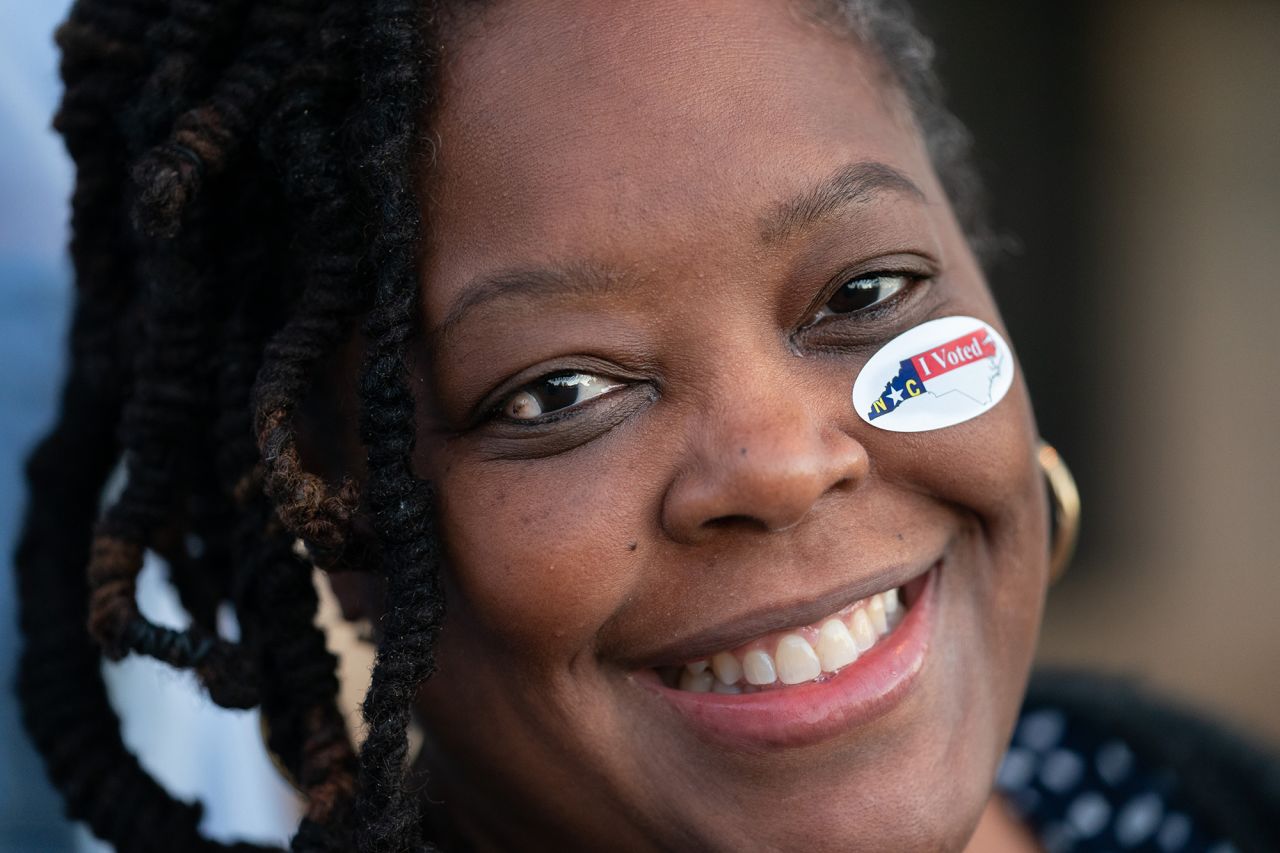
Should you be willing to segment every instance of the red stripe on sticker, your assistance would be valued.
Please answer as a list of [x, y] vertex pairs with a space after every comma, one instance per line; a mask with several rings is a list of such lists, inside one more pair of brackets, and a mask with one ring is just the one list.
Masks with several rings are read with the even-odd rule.
[[996, 348], [993, 338], [982, 328], [960, 337], [915, 356], [911, 360], [922, 380], [927, 380], [956, 369], [996, 355]]

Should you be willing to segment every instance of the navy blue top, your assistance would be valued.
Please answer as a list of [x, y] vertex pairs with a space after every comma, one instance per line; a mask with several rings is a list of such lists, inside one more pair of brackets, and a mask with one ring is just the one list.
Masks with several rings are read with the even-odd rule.
[[1171, 769], [1151, 760], [1142, 760], [1127, 741], [1089, 719], [1052, 704], [1029, 704], [1022, 710], [1011, 745], [999, 769], [996, 785], [1018, 817], [1034, 831], [1047, 853], [1129, 851], [1144, 853], [1238, 853], [1237, 849], [1209, 818], [1196, 812]]

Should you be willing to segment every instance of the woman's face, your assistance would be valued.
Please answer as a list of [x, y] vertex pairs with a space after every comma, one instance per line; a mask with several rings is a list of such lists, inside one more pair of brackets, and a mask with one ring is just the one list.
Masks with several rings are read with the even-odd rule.
[[[440, 485], [450, 607], [437, 672], [420, 693], [436, 796], [481, 845], [648, 849], [947, 850], [963, 845], [982, 808], [1022, 693], [1038, 625], [1046, 576], [1046, 520], [1031, 409], [1021, 381], [994, 409], [962, 424], [916, 434], [888, 432], [861, 421], [849, 398], [858, 369], [889, 339], [929, 319], [964, 314], [1004, 327], [904, 106], [865, 51], [787, 3], [750, 0], [617, 4], [556, 0], [498, 6], [461, 25], [447, 52], [436, 162], [424, 190], [430, 234], [422, 282], [429, 354], [423, 366], [418, 471]], [[896, 625], [835, 676], [708, 694], [709, 673], [746, 669], [729, 691], [768, 676], [762, 651], [786, 680], [812, 674], [808, 656], [785, 636], [798, 633], [833, 662], [847, 646], [831, 618], [862, 631]], [[881, 613], [890, 589], [900, 589], [903, 613]], [[681, 677], [683, 665], [717, 657], [718, 666]]]

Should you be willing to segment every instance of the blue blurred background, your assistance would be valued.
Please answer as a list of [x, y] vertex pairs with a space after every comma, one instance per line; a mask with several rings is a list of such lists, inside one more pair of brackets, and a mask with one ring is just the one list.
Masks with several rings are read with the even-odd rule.
[[[73, 175], [60, 139], [48, 128], [60, 91], [52, 32], [71, 4], [66, 0], [0, 0], [0, 237], [0, 474], [0, 547], [7, 568], [23, 512], [22, 457], [51, 422], [63, 368], [63, 347], [70, 302], [70, 266], [65, 254], [67, 206]], [[206, 804], [205, 830], [213, 836], [284, 842], [296, 822], [294, 797], [275, 776], [258, 741], [256, 714], [218, 710], [203, 701], [190, 678], [144, 660], [131, 659], [108, 668], [108, 687], [123, 718], [126, 742], [139, 752], [144, 763], [182, 798], [201, 798]], [[18, 643], [11, 572], [0, 572], [0, 818], [0, 850], [16, 853], [103, 850], [82, 828], [73, 828], [62, 816], [62, 808], [22, 730], [12, 692]], [[180, 625], [186, 618], [154, 566], [148, 566], [139, 582], [142, 605], [154, 619]]]
[[[0, 161], [0, 397], [4, 406], [0, 422], [0, 544], [8, 562], [22, 513], [21, 460], [13, 450], [27, 448], [50, 419], [68, 305], [68, 265], [63, 252], [66, 201], [72, 177], [70, 165], [58, 140], [48, 128], [50, 112], [59, 92], [54, 53], [49, 35], [66, 6], [58, 1], [39, 4], [0, 0]], [[10, 688], [0, 695], [0, 787], [0, 848], [7, 850], [70, 850], [71, 834], [35, 754], [24, 739]], [[12, 613], [12, 576], [6, 571], [0, 581], [0, 680], [6, 688], [13, 683], [17, 635]]]

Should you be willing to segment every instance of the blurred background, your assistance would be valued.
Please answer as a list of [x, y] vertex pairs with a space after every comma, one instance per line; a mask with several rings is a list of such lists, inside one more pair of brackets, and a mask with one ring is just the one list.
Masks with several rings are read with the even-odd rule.
[[1280, 395], [1271, 390], [1280, 372], [1280, 3], [1270, 0], [1111, 0], [1104, 2], [1046, 3], [918, 0], [919, 10], [939, 44], [941, 72], [955, 110], [974, 132], [996, 225], [1019, 242], [1020, 250], [992, 268], [992, 282], [1030, 385], [1043, 437], [1057, 446], [1078, 477], [1084, 508], [1080, 548], [1070, 572], [1050, 594], [1039, 659], [1140, 676], [1166, 694], [1203, 707], [1280, 744]]
[[[1019, 246], [992, 268], [992, 280], [1032, 390], [1043, 435], [1059, 448], [1077, 476], [1085, 503], [1082, 539], [1072, 571], [1051, 591], [1039, 656], [1042, 661], [1126, 674], [1280, 745], [1280, 437], [1280, 333], [1280, 4], [1269, 0], [1117, 0], [1051, 4], [1009, 0], [916, 0], [920, 15], [939, 43], [941, 71], [956, 111], [974, 132], [996, 226]], [[0, 449], [0, 549], [10, 555], [22, 511], [21, 458], [50, 421], [59, 383], [69, 290], [64, 231], [71, 173], [60, 143], [47, 128], [59, 92], [51, 33], [69, 3], [0, 0]], [[218, 837], [282, 841], [293, 824], [294, 800], [265, 761], [253, 715], [209, 708], [187, 679], [144, 661], [129, 661], [108, 671], [129, 743], [177, 794], [207, 801], [206, 829]], [[0, 851], [95, 850], [84, 832], [69, 827], [20, 726], [11, 690], [17, 646], [11, 577], [0, 575]], [[154, 617], [180, 623], [182, 613], [150, 569], [142, 584]]]

